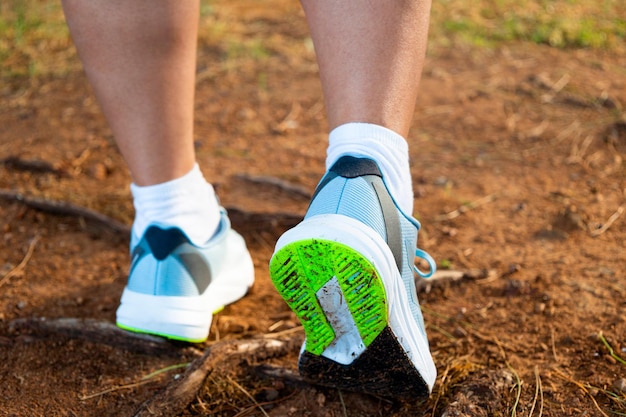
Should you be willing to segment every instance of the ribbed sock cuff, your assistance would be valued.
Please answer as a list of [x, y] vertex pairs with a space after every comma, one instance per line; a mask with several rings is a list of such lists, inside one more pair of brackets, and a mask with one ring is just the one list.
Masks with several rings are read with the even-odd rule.
[[347, 123], [336, 128], [330, 132], [326, 163], [328, 170], [336, 160], [345, 155], [370, 158], [376, 161], [383, 174], [385, 182], [392, 196], [400, 208], [407, 214], [412, 214], [413, 206], [413, 190], [409, 162], [408, 143], [402, 136], [395, 132], [382, 126], [366, 123]]
[[139, 186], [131, 184], [131, 191], [134, 199], [135, 215], [132, 231], [140, 238], [151, 224], [158, 224], [162, 226], [179, 227], [195, 245], [205, 244], [214, 233], [220, 221], [220, 208], [213, 187], [205, 179], [197, 163], [190, 172], [179, 178], [159, 184], [147, 186]]

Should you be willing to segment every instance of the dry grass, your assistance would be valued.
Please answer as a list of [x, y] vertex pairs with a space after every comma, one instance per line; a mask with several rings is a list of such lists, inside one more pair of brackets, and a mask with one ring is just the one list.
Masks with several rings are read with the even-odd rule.
[[[626, 3], [621, 0], [607, 0], [595, 2], [580, 0], [496, 0], [462, 1], [443, 0], [434, 3], [431, 18], [431, 50], [457, 43], [495, 47], [503, 42], [520, 41], [543, 43], [562, 48], [580, 47], [605, 49], [617, 53], [623, 53], [625, 49], [626, 27]], [[45, 0], [7, 0], [0, 3], [0, 77], [17, 78], [47, 75], [61, 75], [80, 68], [63, 15], [59, 1]], [[219, 2], [204, 0], [202, 4], [202, 14], [201, 41], [222, 45], [226, 52], [225, 59], [237, 59], [243, 55], [263, 59], [272, 53], [260, 40], [238, 31], [232, 31], [232, 25], [225, 25], [215, 18], [222, 6]], [[228, 6], [230, 11], [254, 15], [254, 11]], [[255, 2], [256, 8], [263, 7], [263, 2]], [[289, 7], [299, 7], [296, 1]], [[305, 47], [310, 50], [310, 40]]]
[[452, 39], [468, 42], [474, 45], [495, 45], [508, 41], [529, 41], [563, 48], [586, 47], [623, 51], [626, 32], [626, 4], [620, 0], [608, 0], [593, 2], [588, 2], [581, 0], [556, 0], [552, 1], [536, 0], [484, 0], [475, 2], [443, 0], [433, 4], [432, 32], [436, 42]]

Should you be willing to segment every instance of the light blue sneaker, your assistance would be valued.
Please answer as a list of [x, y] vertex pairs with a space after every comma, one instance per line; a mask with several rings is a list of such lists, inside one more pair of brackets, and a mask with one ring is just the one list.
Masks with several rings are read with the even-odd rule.
[[[320, 182], [304, 219], [300, 224], [288, 231], [278, 240], [270, 265], [271, 279], [281, 295], [300, 320], [304, 328], [306, 339], [301, 351], [299, 362], [300, 373], [313, 382], [338, 388], [394, 397], [423, 398], [430, 394], [436, 378], [436, 369], [430, 352], [424, 324], [416, 293], [414, 271], [425, 278], [435, 271], [435, 262], [428, 254], [416, 248], [419, 223], [399, 209], [390, 195], [377, 164], [370, 159], [345, 156], [338, 160]], [[430, 267], [429, 273], [421, 273], [414, 265], [415, 256], [425, 259]]]
[[254, 270], [253, 263], [243, 238], [231, 228], [226, 212], [222, 210], [220, 223], [216, 232], [206, 245], [200, 247], [193, 245], [180, 229], [151, 225], [140, 239], [133, 233], [131, 237], [131, 264], [128, 283], [122, 295], [121, 303], [117, 311], [117, 326], [135, 332], [147, 333], [194, 343], [201, 342], [207, 339], [213, 315], [226, 305], [243, 297], [254, 282]]

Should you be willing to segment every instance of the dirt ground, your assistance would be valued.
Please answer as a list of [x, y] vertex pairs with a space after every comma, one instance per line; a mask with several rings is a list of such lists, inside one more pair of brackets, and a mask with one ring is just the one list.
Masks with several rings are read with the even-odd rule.
[[[285, 340], [295, 342], [285, 351], [271, 353], [259, 349], [245, 358], [216, 360], [189, 404], [172, 415], [195, 416], [613, 416], [626, 415], [626, 213], [626, 57], [588, 50], [565, 50], [525, 43], [510, 43], [495, 49], [435, 44], [429, 52], [410, 138], [416, 216], [422, 223], [419, 245], [434, 256], [447, 280], [424, 286], [419, 294], [439, 375], [432, 396], [426, 402], [408, 403], [309, 385], [294, 373], [302, 330], [269, 281], [267, 266], [276, 238], [305, 213], [309, 196], [323, 172], [327, 130], [317, 70], [304, 19], [297, 3], [275, 0], [275, 7], [254, 7], [255, 2], [218, 2], [203, 28], [220, 21], [223, 29], [239, 34], [239, 42], [212, 43], [210, 32], [200, 44], [196, 111], [197, 154], [204, 173], [216, 186], [223, 204], [231, 211], [235, 228], [245, 236], [255, 261], [257, 281], [250, 295], [216, 315], [208, 343], [192, 346], [139, 340], [112, 329], [129, 262], [127, 229], [133, 215], [128, 173], [82, 73], [71, 44], [58, 45], [57, 55], [71, 64], [61, 73], [3, 80], [0, 86], [0, 377], [0, 416], [130, 416], [174, 382], [185, 379], [186, 365], [225, 341]], [[75, 206], [94, 211], [118, 222], [94, 220], [88, 212], [76, 214]]]

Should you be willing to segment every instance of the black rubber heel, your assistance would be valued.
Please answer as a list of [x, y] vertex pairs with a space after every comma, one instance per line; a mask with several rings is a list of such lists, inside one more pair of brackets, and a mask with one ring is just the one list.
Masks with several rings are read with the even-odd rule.
[[317, 356], [305, 351], [300, 357], [299, 368], [301, 375], [312, 383], [351, 391], [362, 392], [381, 396], [415, 400], [424, 399], [429, 396], [428, 386], [407, 355], [391, 330], [387, 327], [378, 336], [367, 349], [351, 365], [343, 365], [321, 356]]

